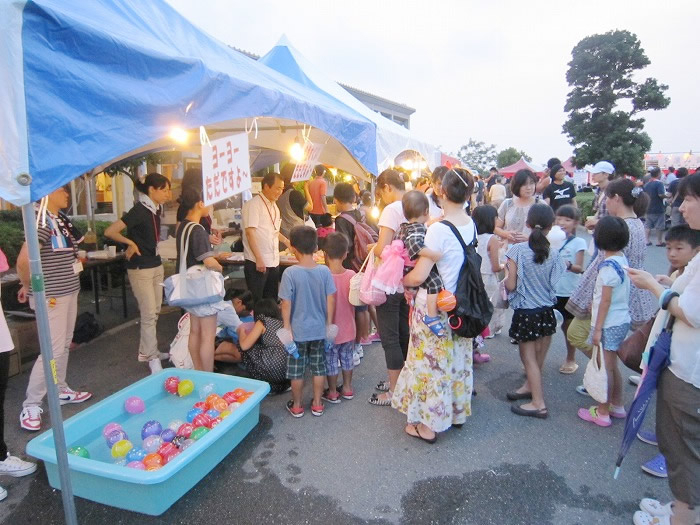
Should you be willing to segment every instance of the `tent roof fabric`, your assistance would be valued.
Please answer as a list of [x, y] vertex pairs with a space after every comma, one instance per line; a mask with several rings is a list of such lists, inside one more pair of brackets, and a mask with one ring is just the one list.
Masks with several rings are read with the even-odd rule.
[[262, 57], [259, 61], [315, 91], [343, 104], [376, 125], [377, 163], [380, 171], [392, 165], [396, 156], [406, 150], [414, 150], [420, 153], [426, 161], [431, 170], [435, 168], [437, 156], [435, 147], [415, 139], [409, 130], [390, 120], [366, 106], [314, 65], [290, 43], [286, 36], [282, 36], [275, 47]]
[[527, 169], [537, 174], [540, 174], [544, 172], [542, 168], [530, 163], [522, 157], [516, 162], [508, 166], [499, 169], [499, 173], [508, 177], [510, 177], [515, 174], [518, 170], [523, 169]]
[[[214, 131], [240, 130], [255, 117], [264, 117], [269, 133], [267, 143], [257, 145], [269, 147], [275, 134], [279, 150], [281, 132], [293, 130], [284, 137], [287, 143], [293, 142], [295, 123], [313, 125], [317, 141], [327, 142], [321, 162], [334, 162], [327, 156], [335, 154], [338, 166], [352, 172], [376, 172], [375, 125], [349, 108], [250, 59], [213, 38], [190, 23], [163, 0], [123, 0], [119, 2], [66, 2], [62, 0], [0, 0], [0, 26], [3, 42], [0, 48], [0, 67], [11, 81], [0, 96], [0, 197], [19, 205], [42, 197], [81, 174], [113, 161], [169, 142], [165, 138], [174, 125], [187, 129], [213, 125]], [[33, 178], [29, 193], [18, 184], [17, 176], [27, 171]], [[251, 132], [251, 144], [257, 143]]]

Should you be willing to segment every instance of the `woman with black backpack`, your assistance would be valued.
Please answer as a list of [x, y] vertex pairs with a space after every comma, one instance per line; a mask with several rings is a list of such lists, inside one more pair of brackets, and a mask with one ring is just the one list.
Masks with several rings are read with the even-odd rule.
[[[427, 292], [422, 288], [417, 294], [412, 312], [411, 334], [407, 359], [396, 384], [392, 399], [392, 406], [407, 416], [406, 434], [434, 444], [438, 433], [447, 430], [450, 426], [461, 427], [471, 413], [472, 381], [472, 340], [447, 329], [447, 337], [438, 337], [421, 321], [427, 310], [426, 304]], [[464, 259], [464, 250], [462, 244], [446, 221], [452, 224], [461, 237], [464, 244], [469, 245], [476, 237], [476, 229], [472, 220], [464, 211], [464, 203], [470, 198], [474, 184], [470, 175], [464, 170], [448, 170], [443, 179], [441, 204], [444, 211], [443, 221], [432, 224], [428, 229], [424, 243], [430, 250], [442, 253], [441, 259], [436, 263], [427, 257], [419, 257], [415, 267], [404, 279], [404, 286], [415, 287], [425, 281], [433, 265], [437, 263], [437, 268], [446, 290], [455, 293]], [[447, 314], [441, 313], [443, 324], [448, 327]]]

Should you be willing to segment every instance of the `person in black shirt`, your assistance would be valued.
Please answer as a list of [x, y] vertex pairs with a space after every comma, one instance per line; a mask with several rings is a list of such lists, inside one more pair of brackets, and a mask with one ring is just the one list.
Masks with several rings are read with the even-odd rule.
[[[160, 213], [161, 205], [169, 201], [171, 197], [169, 179], [157, 173], [150, 173], [143, 182], [134, 183], [141, 194], [140, 199], [123, 217], [110, 225], [105, 231], [105, 236], [115, 241], [126, 245], [127, 271], [132, 291], [138, 303], [140, 314], [140, 336], [138, 360], [148, 362], [152, 374], [162, 370], [161, 359], [167, 359], [168, 353], [159, 353], [156, 330], [156, 326], [162, 303], [164, 271], [157, 247], [160, 237]], [[126, 237], [121, 233], [126, 228]]]
[[[193, 187], [201, 191], [203, 187], [202, 171], [197, 168], [189, 168], [184, 174], [181, 185], [181, 196], [187, 188]], [[210, 243], [215, 246], [221, 244], [222, 240], [221, 233], [217, 230], [212, 228], [212, 219], [210, 215], [206, 215], [200, 219], [200, 223], [204, 228], [209, 237]], [[177, 210], [176, 215], [176, 232], [179, 228], [179, 225], [185, 218], [187, 211], [183, 206], [180, 198], [178, 201], [180, 205]]]
[[550, 172], [553, 178], [552, 183], [547, 186], [544, 191], [542, 196], [555, 212], [561, 205], [570, 205], [577, 206], [575, 198], [576, 194], [575, 186], [571, 182], [565, 181], [566, 173], [565, 169], [560, 163], [552, 167]]

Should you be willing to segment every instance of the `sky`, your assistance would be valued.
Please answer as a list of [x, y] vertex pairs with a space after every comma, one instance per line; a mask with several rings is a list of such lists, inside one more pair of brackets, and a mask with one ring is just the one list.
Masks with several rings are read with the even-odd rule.
[[625, 29], [635, 33], [652, 64], [638, 74], [640, 80], [650, 76], [669, 86], [670, 106], [663, 110], [643, 113], [653, 152], [683, 152], [700, 150], [700, 133], [696, 128], [700, 111], [700, 69], [698, 65], [700, 0], [633, 1], [621, 0], [558, 1], [542, 0], [447, 0], [441, 1], [389, 0], [317, 1], [167, 0], [187, 19], [224, 43], [263, 56], [284, 33], [303, 55], [335, 80], [415, 108], [410, 127], [416, 137], [440, 147], [444, 153], [454, 153], [471, 138], [496, 145], [497, 151], [513, 145], [543, 164], [550, 157], [568, 158], [573, 151], [561, 129], [566, 117], [563, 109], [568, 91], [565, 76], [572, 49], [583, 37], [616, 29]]

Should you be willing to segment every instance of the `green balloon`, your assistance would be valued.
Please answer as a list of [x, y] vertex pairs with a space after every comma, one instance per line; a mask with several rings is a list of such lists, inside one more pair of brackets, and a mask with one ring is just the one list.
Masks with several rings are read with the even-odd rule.
[[71, 447], [66, 451], [70, 454], [84, 458], [89, 459], [90, 457], [89, 451], [84, 447], [80, 446], [73, 446], [75, 447]]
[[201, 426], [196, 428], [192, 431], [192, 432], [190, 437], [195, 440], [197, 440], [204, 436], [205, 434], [209, 432], [209, 428]]

